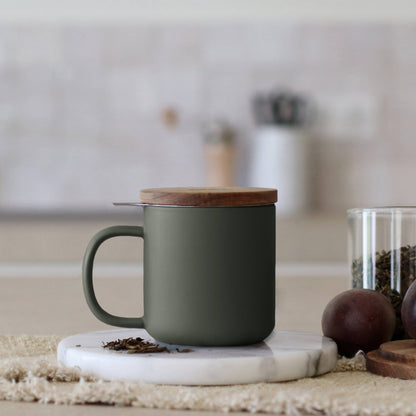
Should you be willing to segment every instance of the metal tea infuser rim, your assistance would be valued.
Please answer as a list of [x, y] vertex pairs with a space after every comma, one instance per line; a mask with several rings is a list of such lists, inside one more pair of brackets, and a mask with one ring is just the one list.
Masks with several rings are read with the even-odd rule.
[[159, 204], [155, 204], [135, 202], [113, 202], [112, 204], [115, 206], [126, 206], [149, 207], [165, 207], [192, 208], [234, 208], [255, 207], [259, 207], [264, 206], [273, 205], [273, 203], [261, 205], [254, 205], [232, 206], [223, 205], [215, 206], [202, 206], [200, 207], [192, 205], [179, 205]]

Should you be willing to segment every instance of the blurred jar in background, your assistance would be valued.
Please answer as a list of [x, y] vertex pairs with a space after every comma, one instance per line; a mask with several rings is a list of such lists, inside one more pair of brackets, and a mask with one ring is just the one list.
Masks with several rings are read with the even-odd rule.
[[235, 132], [225, 121], [216, 121], [207, 125], [204, 132], [206, 164], [206, 186], [231, 186], [235, 185], [235, 170], [236, 166], [235, 145]]

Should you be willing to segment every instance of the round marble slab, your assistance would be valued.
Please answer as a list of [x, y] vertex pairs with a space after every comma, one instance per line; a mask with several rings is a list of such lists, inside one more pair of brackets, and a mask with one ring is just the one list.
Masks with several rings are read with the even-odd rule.
[[[180, 346], [156, 342], [144, 329], [118, 329], [74, 335], [62, 340], [58, 347], [58, 361], [67, 366], [80, 368], [83, 373], [94, 375], [105, 380], [125, 380], [158, 384], [203, 385], [220, 385], [286, 381], [323, 374], [333, 369], [337, 360], [337, 346], [331, 339], [313, 334], [288, 331], [275, 331], [264, 341], [255, 345], [236, 347], [206, 347]], [[167, 347], [171, 353], [129, 354], [124, 351], [114, 351], [102, 348], [103, 343], [130, 337], [140, 337]], [[189, 348], [194, 351], [183, 353], [177, 352], [176, 347], [180, 350]]]

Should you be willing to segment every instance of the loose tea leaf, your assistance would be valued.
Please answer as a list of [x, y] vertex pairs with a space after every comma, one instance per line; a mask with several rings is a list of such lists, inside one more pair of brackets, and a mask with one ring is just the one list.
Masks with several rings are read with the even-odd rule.
[[[395, 250], [376, 252], [374, 257], [369, 257], [366, 264], [364, 264], [363, 257], [353, 260], [351, 267], [352, 271], [353, 280], [352, 284], [353, 288], [363, 288], [364, 280], [371, 282], [365, 286], [376, 290], [383, 294], [391, 301], [396, 313], [396, 330], [393, 339], [403, 339], [408, 337], [403, 327], [401, 316], [401, 307], [403, 298], [411, 283], [415, 280], [416, 270], [416, 246], [407, 245]], [[372, 286], [370, 276], [374, 279], [375, 285]], [[364, 276], [365, 269], [367, 272], [369, 276]]]
[[139, 353], [145, 353], [170, 352], [167, 348], [158, 344], [146, 341], [142, 338], [138, 337], [136, 338], [131, 337], [123, 339], [119, 339], [115, 341], [111, 341], [103, 344], [103, 348], [107, 348], [111, 350], [120, 351], [126, 350], [128, 354]]
[[[137, 353], [150, 353], [165, 352], [170, 353], [168, 348], [152, 342], [147, 341], [140, 337], [134, 338], [130, 337], [123, 339], [119, 339], [105, 343], [103, 341], [103, 348], [107, 348], [111, 350], [118, 351], [126, 351], [130, 354]], [[176, 348], [177, 353], [187, 353], [195, 351], [189, 348], [180, 349]]]

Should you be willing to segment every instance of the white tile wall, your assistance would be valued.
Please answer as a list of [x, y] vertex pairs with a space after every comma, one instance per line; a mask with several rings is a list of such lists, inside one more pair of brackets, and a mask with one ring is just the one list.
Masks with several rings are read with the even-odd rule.
[[[416, 204], [413, 184], [416, 173], [415, 154], [416, 110], [416, 26], [395, 24], [301, 23], [226, 23], [183, 24], [177, 23], [160, 24], [28, 25], [0, 24], [0, 209], [33, 208], [111, 208], [111, 200], [136, 200], [140, 189], [148, 186], [204, 185], [203, 124], [213, 119], [226, 118], [238, 130], [239, 184], [246, 184], [251, 151], [255, 145], [250, 101], [254, 93], [278, 87], [287, 87], [304, 93], [313, 100], [322, 97], [343, 97], [362, 94], [374, 99], [377, 105], [376, 124], [371, 140], [329, 141], [315, 137], [313, 157], [315, 164], [310, 176], [317, 209], [341, 211], [350, 206], [403, 203]], [[171, 107], [178, 113], [178, 124], [172, 128], [163, 124], [162, 111]]]

